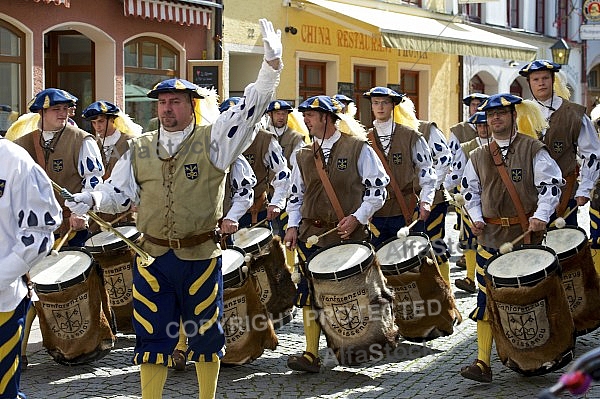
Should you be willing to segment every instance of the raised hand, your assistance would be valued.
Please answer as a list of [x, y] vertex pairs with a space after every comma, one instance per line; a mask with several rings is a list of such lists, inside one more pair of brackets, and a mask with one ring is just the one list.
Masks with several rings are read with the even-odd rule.
[[277, 59], [281, 59], [282, 53], [281, 30], [275, 31], [272, 24], [269, 20], [263, 18], [259, 20], [259, 22], [263, 39], [265, 61], [272, 61]]

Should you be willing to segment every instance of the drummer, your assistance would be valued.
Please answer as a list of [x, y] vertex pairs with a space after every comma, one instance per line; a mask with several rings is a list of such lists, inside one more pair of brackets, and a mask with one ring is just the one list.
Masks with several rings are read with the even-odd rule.
[[[319, 248], [346, 240], [364, 240], [368, 238], [367, 226], [370, 218], [384, 204], [389, 178], [373, 149], [367, 143], [364, 132], [339, 132], [338, 125], [340, 104], [326, 95], [310, 97], [297, 108], [304, 114], [304, 121], [314, 139], [313, 144], [302, 148], [296, 153], [296, 163], [292, 168], [292, 184], [291, 193], [286, 210], [289, 218], [284, 243], [291, 249], [298, 248], [300, 260], [305, 260]], [[302, 307], [306, 347], [304, 352], [289, 357], [287, 364], [292, 370], [316, 373], [320, 371], [321, 363], [318, 352], [321, 329], [311, 308], [310, 289], [308, 279], [303, 277], [298, 285], [296, 306]], [[309, 248], [306, 243], [309, 236], [322, 234], [335, 229]], [[303, 276], [307, 276], [306, 264], [301, 262]], [[332, 186], [333, 193], [325, 187], [324, 181]], [[318, 168], [325, 171], [325, 178], [319, 175]]]
[[[21, 342], [26, 313], [30, 305], [30, 294], [23, 276], [50, 251], [54, 242], [53, 232], [62, 222], [61, 206], [54, 197], [52, 187], [48, 177], [25, 150], [4, 138], [0, 138], [0, 215], [0, 240], [4, 243], [0, 247], [0, 262], [2, 269], [0, 276], [0, 343], [2, 355], [0, 359], [0, 398], [21, 398], [26, 396], [20, 392], [21, 358]], [[26, 214], [26, 218], [21, 217], [22, 212]]]
[[[474, 223], [472, 230], [477, 237], [477, 281], [479, 288], [476, 309], [469, 315], [477, 324], [478, 357], [471, 365], [463, 367], [460, 372], [463, 377], [477, 381], [488, 383], [492, 381], [492, 371], [490, 365], [493, 338], [491, 322], [486, 311], [486, 296], [483, 269], [488, 259], [495, 254], [503, 243], [513, 241], [526, 231], [531, 231], [523, 239], [525, 243], [541, 243], [542, 234], [560, 198], [560, 188], [564, 183], [559, 166], [550, 156], [544, 144], [536, 138], [536, 133], [547, 124], [533, 101], [524, 101], [519, 97], [507, 93], [490, 96], [479, 108], [486, 113], [487, 122], [493, 141], [472, 151], [461, 182], [467, 210]], [[517, 123], [517, 114], [524, 120], [528, 117], [535, 131], [531, 132], [533, 136], [526, 135]], [[511, 177], [506, 186], [497, 168], [504, 168]], [[511, 189], [515, 191], [519, 204], [515, 204], [510, 193]], [[524, 209], [524, 214], [518, 211], [519, 205]]]
[[[87, 120], [91, 122], [98, 144], [102, 151], [103, 163], [105, 167], [103, 178], [108, 179], [117, 161], [127, 150], [127, 140], [139, 136], [142, 132], [142, 126], [137, 124], [126, 114], [121, 111], [119, 107], [108, 101], [101, 100], [93, 103], [84, 109], [82, 116]], [[112, 222], [118, 218], [121, 222], [132, 222], [134, 221], [131, 211], [124, 215], [98, 214], [105, 221]], [[92, 233], [99, 231], [99, 226], [89, 228]]]
[[[290, 186], [290, 171], [282, 149], [275, 135], [264, 129], [260, 129], [251, 145], [242, 153], [252, 168], [257, 180], [254, 190], [254, 203], [247, 213], [240, 218], [239, 223], [241, 227], [245, 227], [256, 224], [260, 221], [266, 220], [271, 221], [279, 218], [282, 209], [284, 209]], [[224, 112], [241, 101], [241, 97], [231, 97], [222, 102], [219, 108], [220, 112]], [[273, 195], [269, 196], [270, 187], [273, 187]]]
[[412, 222], [414, 209], [418, 209], [419, 226], [423, 232], [425, 222], [429, 217], [435, 193], [437, 175], [433, 165], [430, 148], [422, 134], [418, 132], [419, 123], [414, 112], [414, 106], [408, 97], [385, 87], [374, 87], [362, 95], [370, 100], [374, 117], [373, 128], [369, 130], [372, 146], [377, 147], [377, 155], [386, 162], [392, 174], [388, 192], [389, 197], [383, 208], [376, 212], [371, 222], [377, 230], [371, 244], [377, 247], [391, 237], [396, 237], [398, 230]]

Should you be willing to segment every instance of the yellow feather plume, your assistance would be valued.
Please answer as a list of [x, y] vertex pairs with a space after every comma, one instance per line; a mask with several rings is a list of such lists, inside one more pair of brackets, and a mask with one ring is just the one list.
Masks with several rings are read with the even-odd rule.
[[27, 113], [20, 116], [9, 128], [6, 133], [5, 137], [10, 140], [13, 141], [25, 135], [38, 129], [38, 125], [41, 117], [39, 113]]
[[394, 122], [407, 126], [414, 129], [414, 130], [418, 130], [419, 122], [416, 116], [414, 104], [410, 98], [406, 96], [404, 96], [399, 104], [394, 107]]
[[143, 128], [142, 126], [136, 123], [132, 120], [130, 116], [121, 111], [117, 113], [117, 117], [114, 121], [115, 127], [121, 132], [133, 136], [138, 136], [142, 134]]
[[564, 99], [569, 100], [571, 96], [571, 93], [566, 84], [565, 80], [560, 72], [556, 72], [554, 77], [554, 81], [553, 88], [556, 95]]
[[340, 119], [338, 122], [338, 129], [341, 133], [356, 137], [361, 138], [366, 140], [367, 136], [366, 129], [363, 125], [352, 116], [350, 114], [338, 113], [337, 115]]
[[290, 129], [294, 130], [300, 133], [304, 136], [304, 141], [307, 145], [311, 142], [310, 135], [308, 129], [305, 124], [303, 120], [303, 116], [296, 108], [288, 114], [288, 118], [287, 125]]
[[531, 100], [523, 100], [520, 104], [516, 104], [515, 107], [517, 114], [517, 120], [516, 120], [518, 132], [537, 139], [543, 130], [548, 128], [548, 124], [537, 104]]

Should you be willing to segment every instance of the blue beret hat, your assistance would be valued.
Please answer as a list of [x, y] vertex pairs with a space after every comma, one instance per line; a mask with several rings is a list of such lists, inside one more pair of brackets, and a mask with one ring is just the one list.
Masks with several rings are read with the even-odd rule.
[[530, 73], [538, 71], [542, 71], [547, 70], [552, 72], [556, 72], [561, 69], [561, 65], [547, 60], [535, 60], [523, 66], [519, 72], [520, 75], [527, 77]]
[[29, 109], [32, 112], [37, 112], [43, 109], [46, 109], [52, 106], [59, 104], [67, 104], [70, 106], [75, 106], [78, 100], [77, 98], [66, 91], [60, 89], [52, 88], [47, 89], [43, 90], [37, 94], [30, 104]]
[[285, 101], [281, 100], [275, 100], [270, 103], [266, 111], [267, 112], [275, 111], [280, 110], [291, 111], [294, 109], [293, 108], [290, 104]]
[[121, 110], [114, 104], [110, 102], [106, 101], [96, 101], [84, 109], [82, 116], [86, 119], [91, 119], [99, 115], [117, 115]]
[[375, 87], [364, 93], [362, 97], [371, 99], [373, 97], [390, 97], [395, 104], [400, 103], [405, 94], [400, 94], [393, 90], [389, 88], [385, 87]]
[[219, 107], [219, 111], [222, 113], [226, 111], [233, 106], [237, 104], [241, 101], [241, 97], [230, 97], [222, 102]]
[[463, 100], [462, 100], [464, 105], [469, 106], [472, 100], [474, 99], [478, 99], [482, 102], [489, 97], [488, 95], [481, 93], [471, 93], [463, 98]]
[[342, 108], [341, 104], [336, 100], [324, 95], [310, 97], [299, 105], [298, 110], [302, 112], [310, 110], [315, 110], [323, 112], [328, 112], [339, 118], [337, 114], [341, 112]]
[[175, 92], [183, 92], [190, 93], [193, 98], [204, 98], [204, 96], [200, 94], [198, 86], [186, 80], [182, 79], [175, 78], [171, 78], [158, 83], [154, 86], [152, 90], [148, 92], [147, 97], [157, 99], [160, 93]]
[[521, 103], [524, 100], [520, 97], [507, 93], [502, 93], [493, 95], [486, 99], [482, 105], [478, 107], [478, 111], [484, 111], [495, 108], [504, 107]]
[[348, 103], [353, 102], [355, 101], [351, 98], [343, 94], [335, 94], [333, 97], [333, 99], [337, 100], [339, 102], [347, 104]]
[[478, 111], [469, 117], [468, 122], [472, 124], [486, 124], [487, 122], [487, 117], [484, 111]]

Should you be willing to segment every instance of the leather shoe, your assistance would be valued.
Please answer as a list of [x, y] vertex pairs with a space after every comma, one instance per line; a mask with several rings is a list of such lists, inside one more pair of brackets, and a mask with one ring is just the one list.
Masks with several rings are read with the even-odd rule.
[[186, 367], [187, 358], [185, 352], [181, 350], [177, 349], [175, 349], [172, 355], [173, 362], [173, 366], [172, 367], [177, 371], [184, 371]]
[[299, 355], [293, 355], [288, 358], [287, 364], [290, 369], [297, 371], [301, 371], [313, 373], [320, 373], [321, 363], [320, 359], [311, 353], [306, 351]]
[[465, 378], [484, 383], [492, 383], [492, 373], [491, 368], [482, 361], [477, 358], [471, 365], [463, 367], [459, 373]]

